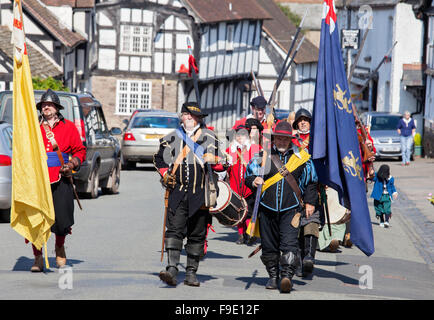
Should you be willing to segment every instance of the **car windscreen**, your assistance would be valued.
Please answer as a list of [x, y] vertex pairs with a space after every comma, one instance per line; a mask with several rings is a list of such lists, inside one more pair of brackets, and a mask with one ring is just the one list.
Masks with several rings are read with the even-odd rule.
[[[0, 119], [8, 123], [13, 124], [12, 109], [13, 109], [12, 102], [13, 98], [11, 93], [7, 93], [2, 96], [0, 102]], [[65, 117], [65, 118], [69, 120], [74, 121], [73, 114], [73, 103], [71, 97], [59, 95], [60, 103], [65, 108], [59, 112]], [[36, 107], [36, 103], [39, 102], [42, 95], [42, 93], [35, 93], [35, 109]]]
[[179, 118], [175, 117], [153, 116], [136, 116], [132, 121], [130, 128], [168, 128], [173, 129], [178, 127], [180, 122]]
[[388, 116], [384, 115], [386, 116], [373, 116], [371, 122], [371, 130], [375, 131], [378, 130], [396, 130], [400, 117], [398, 116]]

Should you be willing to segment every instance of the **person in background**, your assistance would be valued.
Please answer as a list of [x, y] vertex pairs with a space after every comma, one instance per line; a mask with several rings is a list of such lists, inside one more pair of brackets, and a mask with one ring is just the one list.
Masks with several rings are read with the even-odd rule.
[[410, 163], [411, 150], [412, 148], [414, 135], [416, 134], [416, 126], [414, 121], [411, 117], [410, 111], [405, 111], [404, 116], [399, 122], [397, 126], [397, 131], [400, 136], [401, 141], [402, 159], [402, 166], [411, 164]]
[[373, 180], [374, 181], [374, 185], [371, 197], [374, 198], [374, 206], [376, 214], [377, 219], [380, 219], [380, 228], [389, 227], [389, 221], [392, 215], [391, 208], [392, 199], [396, 200], [398, 195], [394, 183], [394, 177], [390, 175], [390, 167], [384, 164], [380, 167]]

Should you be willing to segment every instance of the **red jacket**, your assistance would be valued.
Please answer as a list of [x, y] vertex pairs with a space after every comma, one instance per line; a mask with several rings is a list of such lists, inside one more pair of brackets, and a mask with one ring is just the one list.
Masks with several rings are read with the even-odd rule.
[[[66, 119], [64, 119], [57, 122], [51, 130], [54, 134], [54, 138], [61, 152], [68, 155], [68, 158], [76, 157], [79, 161], [80, 165], [86, 159], [86, 148], [82, 142], [77, 128], [72, 122]], [[54, 150], [50, 140], [46, 137], [46, 133], [44, 128], [41, 123], [40, 127], [43, 139], [45, 149], [49, 158], [59, 159]], [[53, 166], [49, 165], [48, 170], [49, 171], [50, 183], [54, 183], [60, 180], [61, 177], [60, 172], [61, 164]], [[67, 163], [69, 159], [64, 162]]]
[[236, 151], [230, 147], [225, 151], [233, 158], [233, 163], [227, 170], [229, 178], [229, 182], [231, 189], [239, 195], [245, 198], [251, 195], [252, 191], [245, 184], [245, 180], [246, 166], [254, 156], [257, 153], [263, 148], [256, 144], [252, 144], [249, 149], [242, 152], [238, 149], [244, 161], [241, 161]]

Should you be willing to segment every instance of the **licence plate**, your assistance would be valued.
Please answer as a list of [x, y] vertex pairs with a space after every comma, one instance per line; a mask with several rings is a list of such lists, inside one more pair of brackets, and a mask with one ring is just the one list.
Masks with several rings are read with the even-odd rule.
[[400, 151], [400, 148], [398, 147], [385, 147], [381, 150], [383, 151], [396, 152]]
[[165, 135], [157, 134], [146, 134], [145, 137], [145, 139], [159, 139], [163, 137]]

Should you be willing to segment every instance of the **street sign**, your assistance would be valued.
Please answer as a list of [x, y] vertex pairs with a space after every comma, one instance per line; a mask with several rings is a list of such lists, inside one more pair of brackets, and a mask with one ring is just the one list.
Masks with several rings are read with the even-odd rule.
[[360, 31], [359, 29], [343, 29], [342, 32], [342, 48], [345, 48], [358, 49], [359, 45]]

